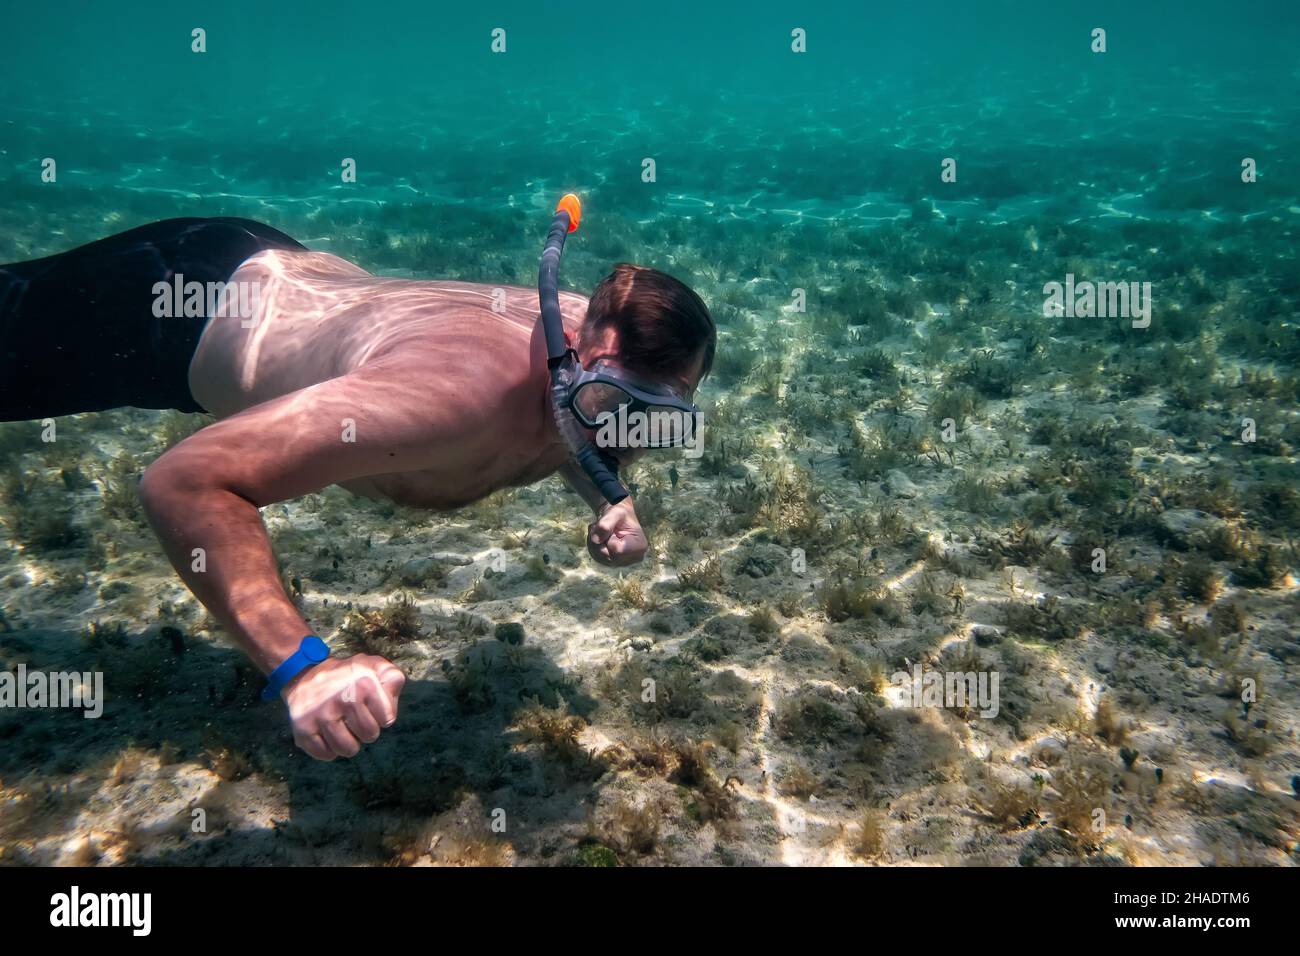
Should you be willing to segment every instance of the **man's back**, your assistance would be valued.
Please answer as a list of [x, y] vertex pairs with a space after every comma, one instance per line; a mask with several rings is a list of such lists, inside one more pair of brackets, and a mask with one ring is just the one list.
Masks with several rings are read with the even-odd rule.
[[[564, 460], [563, 450], [549, 433], [544, 344], [537, 326], [537, 292], [532, 288], [376, 277], [334, 255], [276, 249], [253, 255], [229, 279], [233, 287], [245, 282], [256, 291], [252, 318], [218, 317], [208, 322], [189, 369], [190, 389], [200, 404], [221, 418], [365, 369], [380, 369], [391, 387], [376, 420], [418, 419], [439, 406], [454, 413], [459, 440], [443, 444], [426, 469], [376, 473], [339, 483], [351, 491], [429, 507], [457, 507], [500, 487], [536, 480], [555, 470]], [[338, 455], [351, 455], [344, 418], [360, 421], [372, 400], [366, 390], [356, 390], [356, 415], [340, 417]], [[576, 326], [587, 308], [585, 297], [565, 294], [561, 302], [567, 319]]]

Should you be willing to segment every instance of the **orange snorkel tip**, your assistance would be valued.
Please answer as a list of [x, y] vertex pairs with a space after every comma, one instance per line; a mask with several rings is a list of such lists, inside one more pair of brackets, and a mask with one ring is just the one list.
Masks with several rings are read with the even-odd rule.
[[564, 211], [568, 212], [570, 220], [568, 232], [571, 233], [577, 230], [581, 219], [581, 204], [576, 194], [570, 193], [562, 197], [556, 208], [555, 212]]

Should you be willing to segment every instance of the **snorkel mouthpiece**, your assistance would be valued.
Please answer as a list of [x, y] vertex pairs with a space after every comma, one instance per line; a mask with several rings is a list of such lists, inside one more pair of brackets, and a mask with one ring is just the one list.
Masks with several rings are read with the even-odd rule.
[[558, 203], [540, 260], [538, 286], [541, 320], [546, 341], [551, 380], [552, 410], [558, 429], [572, 456], [608, 503], [615, 504], [628, 496], [628, 491], [618, 479], [616, 460], [596, 448], [586, 438], [569, 407], [569, 396], [577, 358], [565, 341], [562, 316], [558, 300], [558, 269], [567, 234], [577, 230], [581, 216], [581, 207], [577, 195], [567, 193]]

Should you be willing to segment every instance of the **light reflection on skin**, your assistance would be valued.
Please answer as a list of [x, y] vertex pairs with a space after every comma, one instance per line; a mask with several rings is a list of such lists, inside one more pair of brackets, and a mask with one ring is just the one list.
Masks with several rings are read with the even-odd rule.
[[[228, 281], [258, 283], [260, 312], [250, 330], [237, 318], [211, 320], [190, 366], [191, 393], [220, 420], [171, 448], [147, 470], [140, 486], [147, 514], [178, 574], [264, 674], [291, 655], [310, 628], [285, 594], [258, 508], [337, 484], [355, 492], [418, 507], [459, 508], [500, 488], [528, 484], [558, 472], [599, 512], [589, 527], [588, 550], [596, 561], [620, 567], [640, 561], [648, 546], [631, 498], [607, 507], [569, 458], [552, 418], [544, 336], [539, 326], [536, 288], [376, 277], [331, 254], [274, 250], [252, 257]], [[330, 658], [296, 679], [284, 692], [298, 745], [317, 758], [351, 755], [395, 714], [403, 680], [400, 670], [381, 658], [363, 655], [344, 660]], [[609, 328], [577, 346], [584, 367], [618, 359], [616, 332]], [[569, 343], [573, 344], [588, 303], [582, 295], [560, 294]], [[688, 394], [697, 386], [703, 358], [670, 384]], [[208, 556], [205, 570], [195, 571], [191, 556], [200, 547]], [[496, 289], [505, 290], [504, 311], [494, 311]], [[344, 422], [352, 422], [353, 441], [345, 438]], [[366, 689], [349, 702], [350, 687]], [[622, 456], [629, 463], [644, 451]]]

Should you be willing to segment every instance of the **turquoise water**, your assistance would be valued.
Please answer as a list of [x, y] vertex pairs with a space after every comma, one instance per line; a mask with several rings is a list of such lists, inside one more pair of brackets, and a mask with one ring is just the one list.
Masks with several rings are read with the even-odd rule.
[[[1, 42], [5, 74], [4, 192], [6, 212], [16, 220], [60, 208], [105, 207], [135, 219], [170, 213], [256, 214], [296, 234], [360, 254], [350, 230], [436, 230], [438, 247], [480, 241], [527, 271], [535, 243], [518, 214], [538, 213], [560, 192], [577, 189], [589, 202], [591, 244], [574, 250], [577, 261], [610, 230], [661, 221], [640, 240], [669, 257], [682, 248], [715, 256], [795, 231], [811, 247], [846, 229], [906, 218], [919, 202], [959, 222], [1057, 221], [1119, 224], [1134, 217], [1212, 222], [1283, 214], [1297, 197], [1284, 166], [1297, 147], [1296, 17], [1285, 4], [1267, 4], [1244, 16], [1230, 3], [1157, 4], [1139, 15], [1124, 4], [925, 3], [864, 13], [822, 4], [812, 15], [774, 4], [727, 6], [706, 13], [687, 3], [656, 4], [654, 14], [620, 16], [593, 4], [566, 5], [562, 13], [509, 3], [472, 15], [445, 13], [421, 4], [388, 4], [370, 15], [350, 5], [315, 5], [309, 15], [238, 2], [204, 15], [146, 3], [107, 17], [59, 3], [21, 11]], [[423, 261], [376, 263], [436, 274], [473, 268], [433, 249]], [[62, 161], [57, 197], [33, 175], [46, 155]], [[1251, 190], [1227, 188], [1247, 154], [1262, 172]], [[938, 161], [951, 154], [958, 162], [957, 183], [939, 184]], [[337, 175], [344, 156], [358, 161], [358, 183], [344, 185]], [[207, 30], [208, 52], [191, 53], [189, 33], [195, 25]], [[1091, 53], [1090, 29], [1108, 29], [1108, 52]], [[807, 30], [807, 53], [790, 52], [793, 27]], [[641, 182], [641, 160], [657, 161], [658, 182]], [[491, 53], [491, 30], [506, 29], [506, 52]], [[736, 229], [724, 242], [710, 230]]]
[[[255, 681], [163, 559], [133, 496], [141, 469], [207, 419], [129, 410], [70, 418], [65, 441], [43, 446], [33, 422], [0, 427], [0, 662], [106, 670], [109, 722], [0, 715], [0, 862], [433, 862], [980, 863], [1295, 863], [1296, 678], [1299, 417], [1300, 21], [1294, 3], [1189, 3], [698, 4], [498, 4], [466, 14], [431, 4], [229, 4], [201, 13], [169, 3], [27, 5], [7, 12], [0, 36], [0, 263], [47, 255], [157, 218], [251, 216], [379, 274], [531, 284], [554, 200], [572, 190], [584, 198], [583, 226], [566, 251], [561, 284], [587, 293], [617, 260], [661, 267], [699, 290], [719, 324], [718, 364], [702, 390], [710, 438], [702, 460], [647, 462], [629, 477], [654, 551], [622, 579], [595, 573], [581, 548], [582, 512], [552, 481], [446, 516], [357, 501], [335, 488], [263, 511], [281, 567], [313, 624], [343, 646], [387, 654], [408, 672], [410, 701], [400, 729], [347, 770], [297, 760], [277, 716], [245, 702]], [[1003, 674], [1000, 718], [909, 710], [889, 676], [914, 666]], [[1043, 314], [1046, 283], [1150, 283], [1150, 320]], [[431, 852], [420, 835], [505, 805], [524, 822], [506, 841], [470, 828]], [[223, 835], [188, 844], [173, 825], [196, 802], [221, 808]], [[503, 651], [494, 627], [522, 620], [527, 648]], [[432, 552], [464, 558], [433, 577], [409, 569]], [[159, 806], [121, 790], [143, 781], [173, 788]], [[410, 600], [419, 640], [386, 633]], [[673, 690], [667, 704], [638, 700], [646, 676]], [[484, 572], [493, 548], [511, 556], [503, 579]], [[178, 639], [193, 642], [183, 664], [161, 666]], [[1085, 823], [1098, 804], [1112, 823], [1099, 837]], [[269, 820], [292, 819], [295, 839], [280, 841]], [[1263, 688], [1257, 702], [1237, 700], [1244, 678]], [[206, 30], [206, 53], [191, 52], [193, 28]]]

